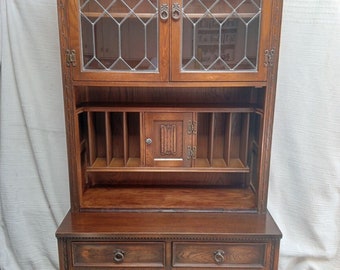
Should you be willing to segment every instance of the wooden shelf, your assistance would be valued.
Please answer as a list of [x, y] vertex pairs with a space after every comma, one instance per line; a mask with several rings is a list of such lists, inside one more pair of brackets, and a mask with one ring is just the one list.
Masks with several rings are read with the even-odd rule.
[[231, 159], [228, 166], [224, 159], [213, 159], [211, 166], [208, 159], [201, 159], [199, 158], [195, 160], [195, 167], [142, 167], [141, 163], [139, 158], [129, 158], [126, 165], [124, 165], [124, 158], [113, 158], [108, 166], [106, 158], [97, 158], [92, 166], [87, 167], [86, 172], [132, 172], [160, 172], [158, 171], [167, 172], [173, 172], [177, 171], [188, 172], [226, 172], [249, 173], [250, 170], [249, 167], [245, 166], [240, 159]]
[[136, 103], [132, 104], [126, 103], [125, 104], [119, 103], [102, 103], [84, 103], [79, 105], [77, 111], [78, 114], [84, 112], [149, 112], [174, 112], [175, 109], [177, 113], [178, 112], [199, 112], [203, 113], [208, 112], [223, 112], [248, 113], [257, 112], [257, 110], [254, 106], [254, 104], [235, 104], [231, 105], [227, 104], [186, 104], [185, 107], [180, 104], [162, 104], [148, 103], [150, 104], [142, 103]]
[[147, 211], [170, 211], [174, 210], [181, 211], [197, 211], [202, 212], [213, 211], [217, 212], [242, 211], [255, 211], [256, 207], [256, 197], [254, 193], [250, 188], [244, 189], [212, 188], [158, 188], [154, 187], [146, 188], [90, 188], [86, 190], [82, 196], [81, 208], [86, 209], [103, 209], [119, 211], [138, 211], [142, 210]]

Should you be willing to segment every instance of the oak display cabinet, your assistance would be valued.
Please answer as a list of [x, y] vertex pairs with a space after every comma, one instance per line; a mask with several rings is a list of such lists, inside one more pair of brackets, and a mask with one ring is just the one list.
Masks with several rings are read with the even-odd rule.
[[59, 23], [70, 182], [71, 209], [57, 231], [60, 269], [251, 269], [275, 270], [278, 266], [279, 247], [281, 233], [267, 210], [268, 179], [280, 33], [282, 0], [58, 0]]

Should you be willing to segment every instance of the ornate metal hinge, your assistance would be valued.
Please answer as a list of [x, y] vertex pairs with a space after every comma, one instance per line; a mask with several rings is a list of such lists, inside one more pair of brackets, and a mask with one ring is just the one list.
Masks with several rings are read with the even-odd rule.
[[197, 151], [197, 147], [195, 146], [187, 146], [187, 158], [188, 160], [192, 159], [196, 159]]
[[193, 134], [197, 134], [197, 121], [189, 121], [188, 124], [188, 130], [187, 132], [189, 135]]
[[72, 65], [74, 68], [76, 65], [76, 54], [75, 50], [71, 50], [67, 49], [66, 52], [66, 63], [67, 67], [70, 67]]
[[269, 66], [273, 66], [274, 62], [275, 49], [268, 49], [266, 50], [265, 51], [265, 60], [264, 64], [266, 67]]

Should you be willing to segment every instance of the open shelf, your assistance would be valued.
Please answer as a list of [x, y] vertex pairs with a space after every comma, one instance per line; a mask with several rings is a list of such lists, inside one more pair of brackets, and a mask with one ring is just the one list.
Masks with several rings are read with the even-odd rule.
[[260, 137], [263, 119], [263, 88], [234, 88], [190, 89], [184, 88], [167, 90], [155, 88], [76, 87], [76, 110], [79, 141], [82, 191], [80, 198], [82, 209], [130, 210], [141, 204], [141, 209], [155, 209], [159, 206], [163, 210], [186, 208], [195, 211], [227, 211], [231, 210], [251, 211], [257, 208], [258, 172]]
[[107, 166], [107, 162], [105, 158], [97, 158], [94, 162], [92, 166], [88, 166], [86, 170], [88, 172], [132, 172], [130, 171], [139, 172], [172, 172], [180, 170], [187, 172], [230, 172], [249, 173], [249, 167], [247, 167], [242, 163], [240, 159], [231, 159], [228, 167], [224, 159], [213, 159], [211, 166], [207, 159], [195, 159], [195, 167], [184, 167], [180, 168], [176, 167], [141, 167], [141, 162], [139, 158], [129, 158], [126, 164], [124, 163], [124, 159], [114, 158]]
[[[148, 112], [142, 112], [143, 108], [139, 107], [139, 112], [131, 111], [131, 107], [101, 107], [101, 111], [96, 107], [81, 108], [79, 115], [79, 125], [82, 138], [82, 147], [88, 158], [87, 170], [92, 171], [113, 171], [118, 169], [131, 168], [142, 171], [164, 170], [168, 166], [154, 166], [149, 163], [144, 152], [147, 148], [144, 138], [155, 135], [157, 140], [162, 140], [162, 136], [158, 139], [155, 133], [159, 127], [152, 124], [162, 121], [166, 124], [175, 121], [183, 131], [178, 135], [174, 134], [174, 139], [181, 149], [175, 151], [183, 151], [182, 155], [177, 157], [181, 159], [191, 159], [190, 164], [176, 166], [167, 170], [184, 168], [188, 171], [206, 170], [216, 170], [249, 172], [247, 161], [250, 125], [254, 125], [251, 121], [256, 114], [253, 108], [239, 108], [234, 111], [229, 108], [214, 109], [218, 112], [207, 112], [203, 109], [196, 113], [200, 108], [175, 108], [145, 108]], [[190, 158], [186, 156], [187, 149], [196, 149]], [[176, 116], [176, 120], [167, 117], [167, 112]], [[161, 115], [165, 115], [165, 119], [156, 119]], [[161, 153], [158, 159], [166, 158]], [[177, 142], [184, 136], [183, 142]], [[171, 144], [171, 141], [165, 141], [165, 144]], [[211, 108], [205, 110], [214, 111]], [[191, 111], [181, 113], [186, 110]], [[157, 145], [157, 141], [153, 143]]]
[[256, 200], [254, 192], [250, 188], [246, 189], [198, 188], [133, 188], [91, 188], [86, 190], [82, 197], [82, 207], [88, 209], [95, 209], [99, 208], [103, 209], [118, 210], [127, 211], [125, 210], [136, 211], [144, 210], [155, 211], [171, 211], [175, 210], [192, 211], [222, 211], [254, 211], [256, 208]]

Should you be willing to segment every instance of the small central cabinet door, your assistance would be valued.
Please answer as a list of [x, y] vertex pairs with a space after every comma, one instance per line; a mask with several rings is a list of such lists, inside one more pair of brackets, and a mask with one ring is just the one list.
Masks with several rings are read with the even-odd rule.
[[190, 155], [192, 144], [192, 132], [189, 125], [192, 123], [193, 113], [161, 113], [153, 112], [151, 113], [145, 113], [145, 132], [146, 166], [151, 167], [191, 167], [191, 155]]

